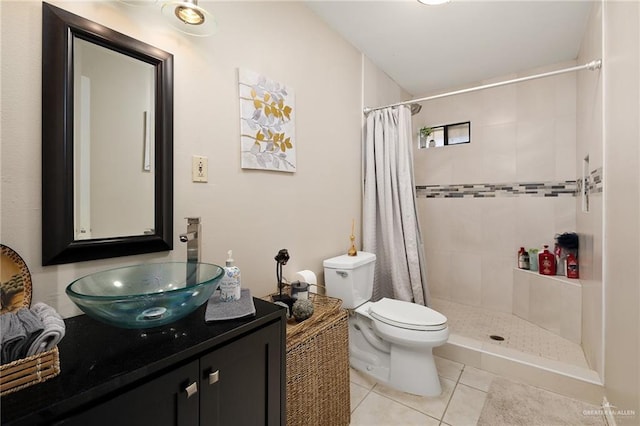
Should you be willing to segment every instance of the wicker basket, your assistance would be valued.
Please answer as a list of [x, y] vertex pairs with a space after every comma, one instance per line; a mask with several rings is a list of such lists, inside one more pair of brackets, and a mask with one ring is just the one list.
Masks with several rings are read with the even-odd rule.
[[[57, 346], [39, 354], [17, 360], [0, 366], [0, 396], [14, 392], [45, 381], [56, 376], [60, 373], [59, 353]], [[32, 296], [32, 282], [30, 273], [24, 260], [10, 247], [0, 244], [0, 268], [3, 272], [0, 285], [3, 289], [3, 295], [10, 294], [8, 303], [3, 302], [0, 313], [4, 315], [9, 312], [15, 312], [22, 308], [29, 308]], [[8, 292], [7, 288], [12, 288], [13, 291]], [[11, 278], [6, 280], [7, 276]]]
[[287, 426], [308, 425], [348, 425], [350, 421], [350, 393], [348, 331], [348, 313], [340, 308], [341, 300], [310, 293], [310, 298], [314, 304], [314, 313], [312, 317], [302, 322], [289, 321], [287, 327], [287, 389]]
[[0, 395], [5, 395], [45, 381], [58, 375], [60, 372], [59, 354], [57, 346], [49, 350], [42, 353], [8, 363], [4, 365], [0, 366]]

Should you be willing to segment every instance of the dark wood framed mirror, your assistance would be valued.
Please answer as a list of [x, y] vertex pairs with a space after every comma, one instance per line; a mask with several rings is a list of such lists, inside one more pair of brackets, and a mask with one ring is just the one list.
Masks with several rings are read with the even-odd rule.
[[[50, 265], [169, 250], [173, 249], [173, 55], [101, 25], [43, 2], [42, 104], [42, 265]], [[137, 80], [132, 76], [140, 74], [144, 80]], [[128, 110], [134, 104], [136, 111]]]

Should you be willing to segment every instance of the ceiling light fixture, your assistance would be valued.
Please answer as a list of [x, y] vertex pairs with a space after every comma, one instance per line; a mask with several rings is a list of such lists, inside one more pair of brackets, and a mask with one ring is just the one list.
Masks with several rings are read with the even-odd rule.
[[175, 8], [175, 13], [176, 17], [185, 23], [191, 25], [200, 25], [204, 23], [205, 17], [203, 13], [195, 7], [180, 5]]
[[216, 26], [213, 16], [204, 9], [198, 5], [198, 0], [184, 0], [180, 1], [171, 1], [167, 2], [162, 5], [162, 13], [166, 20], [175, 28], [190, 35], [201, 36], [207, 36], [212, 34]]
[[432, 6], [435, 5], [439, 5], [447, 3], [451, 1], [452, 0], [418, 0], [418, 2], [423, 4]]

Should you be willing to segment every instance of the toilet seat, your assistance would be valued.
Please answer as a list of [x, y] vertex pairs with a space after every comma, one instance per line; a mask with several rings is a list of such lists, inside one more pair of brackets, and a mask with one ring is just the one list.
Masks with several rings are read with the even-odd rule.
[[369, 313], [372, 318], [392, 326], [410, 330], [423, 331], [438, 331], [447, 328], [447, 318], [439, 312], [424, 306], [409, 302], [384, 298], [377, 302], [369, 304]]

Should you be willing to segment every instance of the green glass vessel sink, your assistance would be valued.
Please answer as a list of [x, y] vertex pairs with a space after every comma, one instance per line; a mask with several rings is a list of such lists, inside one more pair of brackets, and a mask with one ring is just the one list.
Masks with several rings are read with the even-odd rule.
[[171, 323], [191, 313], [208, 300], [216, 289], [223, 274], [223, 268], [217, 265], [204, 263], [174, 262], [176, 263], [151, 263], [113, 269], [94, 273], [74, 281], [66, 287], [66, 293], [75, 304], [90, 317], [114, 326], [124, 328], [151, 328]]

